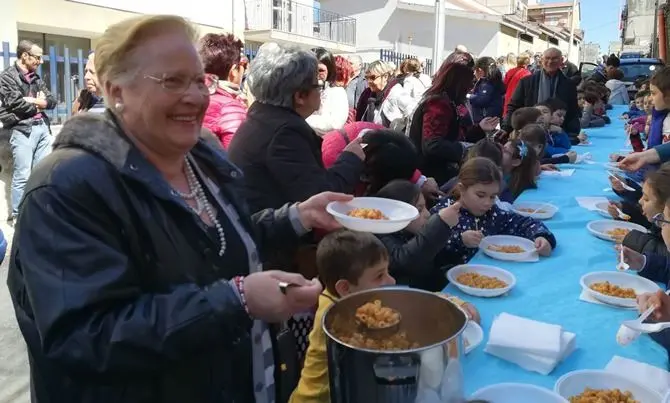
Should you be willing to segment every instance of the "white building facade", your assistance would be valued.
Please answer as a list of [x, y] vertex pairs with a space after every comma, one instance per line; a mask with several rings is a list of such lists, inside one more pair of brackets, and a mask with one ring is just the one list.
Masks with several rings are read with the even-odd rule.
[[[465, 45], [474, 56], [486, 56], [497, 57], [512, 53], [516, 54], [529, 51], [534, 53], [541, 52], [550, 47], [557, 47], [567, 53], [570, 32], [544, 24], [528, 21], [528, 0], [445, 0], [445, 34], [442, 58], [446, 57], [459, 44]], [[431, 59], [434, 39], [435, 13], [435, 0], [321, 0], [321, 6], [338, 13], [346, 13], [357, 20], [356, 51], [367, 61], [378, 59], [380, 48]], [[577, 45], [570, 48], [570, 59], [578, 60], [580, 37], [575, 36]], [[578, 20], [575, 28], [579, 27]]]

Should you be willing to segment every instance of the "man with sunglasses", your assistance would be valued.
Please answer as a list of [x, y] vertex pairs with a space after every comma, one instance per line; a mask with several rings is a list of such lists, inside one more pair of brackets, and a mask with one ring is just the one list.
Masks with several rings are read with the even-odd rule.
[[9, 139], [9, 145], [13, 159], [13, 171], [11, 187], [11, 203], [12, 211], [8, 221], [11, 225], [16, 217], [24, 188], [33, 167], [51, 151], [51, 135], [48, 116], [43, 111], [53, 109], [56, 105], [56, 100], [49, 91], [46, 84], [36, 72], [43, 62], [42, 58], [43, 52], [39, 46], [27, 40], [19, 41], [16, 54], [17, 58], [16, 62], [5, 69], [0, 75], [0, 97], [3, 101], [0, 111], [0, 121], [3, 127], [3, 132]]

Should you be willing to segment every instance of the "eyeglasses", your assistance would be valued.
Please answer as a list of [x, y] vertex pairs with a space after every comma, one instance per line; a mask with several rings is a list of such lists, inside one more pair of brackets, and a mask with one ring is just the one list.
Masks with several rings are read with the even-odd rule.
[[381, 76], [375, 75], [366, 75], [365, 78], [367, 81], [372, 81], [376, 80], [376, 79]]
[[309, 87], [309, 89], [319, 89], [317, 90], [322, 91], [325, 89], [326, 83], [322, 80], [318, 80], [318, 82], [316, 83], [311, 84]]
[[654, 225], [660, 228], [668, 224], [670, 224], [670, 221], [666, 220], [663, 214], [664, 213], [657, 213], [657, 214], [653, 216], [652, 221]]
[[169, 92], [176, 94], [182, 94], [188, 90], [193, 83], [195, 83], [199, 91], [204, 94], [210, 94], [210, 86], [207, 85], [205, 81], [205, 77], [200, 75], [193, 77], [189, 77], [177, 75], [170, 75], [164, 74], [161, 78], [150, 75], [145, 75], [144, 78], [152, 80], [162, 86], [162, 88]]
[[39, 61], [41, 61], [43, 57], [43, 55], [37, 55], [30, 53], [28, 53], [28, 55], [34, 58]]

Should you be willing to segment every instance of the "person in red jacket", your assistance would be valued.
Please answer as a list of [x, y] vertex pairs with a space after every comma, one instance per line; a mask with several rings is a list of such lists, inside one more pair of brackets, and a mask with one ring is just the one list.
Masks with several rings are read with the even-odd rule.
[[202, 125], [213, 132], [220, 140], [224, 148], [227, 148], [240, 125], [246, 119], [247, 108], [240, 96], [241, 91], [240, 84], [248, 63], [247, 59], [240, 53], [243, 46], [242, 41], [231, 34], [211, 34], [204, 35], [199, 44], [199, 51], [204, 67], [210, 92], [210, 102]]
[[504, 78], [504, 84], [506, 89], [504, 103], [503, 116], [506, 116], [507, 112], [507, 106], [520, 80], [525, 77], [530, 75], [532, 73], [527, 69], [530, 62], [530, 56], [527, 54], [521, 54], [517, 59], [517, 67], [510, 69], [506, 74]]

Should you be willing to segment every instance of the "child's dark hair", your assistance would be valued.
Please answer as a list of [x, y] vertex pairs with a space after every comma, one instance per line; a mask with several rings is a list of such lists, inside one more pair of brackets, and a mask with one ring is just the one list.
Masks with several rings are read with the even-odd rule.
[[654, 74], [650, 80], [650, 84], [656, 86], [663, 94], [665, 97], [666, 95], [670, 96], [670, 67], [664, 66]]
[[411, 179], [419, 165], [419, 158], [415, 148], [410, 139], [402, 133], [388, 129], [380, 129], [378, 130], [371, 130], [363, 135], [363, 142], [367, 145], [365, 149], [366, 158], [365, 161], [364, 176], [368, 184], [367, 194], [374, 194], [390, 181], [396, 179]]
[[421, 189], [415, 184], [406, 180], [393, 180], [383, 187], [376, 195], [377, 197], [394, 200], [401, 201], [415, 206], [417, 203], [421, 194]]
[[388, 260], [388, 253], [386, 248], [376, 236], [370, 233], [358, 232], [347, 230], [339, 230], [325, 236], [319, 243], [316, 254], [316, 263], [318, 270], [319, 278], [329, 292], [334, 295], [339, 296], [335, 286], [338, 281], [344, 279], [353, 284], [357, 284], [360, 278], [367, 269]]
[[502, 73], [498, 66], [496, 62], [493, 58], [485, 56], [477, 59], [474, 66], [474, 69], [481, 69], [484, 73], [484, 78], [490, 82], [497, 90], [504, 92], [504, 86]]
[[526, 125], [536, 122], [538, 118], [542, 115], [541, 111], [534, 107], [524, 107], [517, 109], [512, 113], [511, 120], [511, 124], [512, 128], [516, 131], [522, 130]]
[[642, 88], [642, 86], [647, 85], [648, 85], [650, 81], [648, 78], [644, 77], [639, 77], [641, 78], [636, 79], [634, 83], [635, 88], [638, 89]]
[[[458, 181], [464, 188], [468, 188], [474, 185], [479, 184], [502, 183], [502, 174], [500, 168], [493, 163], [490, 159], [482, 157], [476, 157], [471, 159], [470, 159], [463, 164], [459, 172]], [[460, 199], [460, 193], [455, 186], [451, 194], [455, 199]]]
[[567, 107], [565, 103], [561, 99], [557, 98], [550, 98], [543, 102], [538, 104], [538, 106], [544, 106], [548, 108], [549, 108], [552, 113], [556, 112], [558, 110], [567, 110]]
[[651, 94], [650, 93], [648, 90], [640, 90], [642, 91], [638, 91], [635, 95], [635, 99], [644, 98]]
[[600, 98], [599, 94], [590, 91], [585, 93], [584, 98], [585, 101], [590, 104], [595, 104]]
[[468, 151], [466, 156], [466, 160], [472, 159], [478, 157], [483, 157], [488, 159], [492, 161], [496, 166], [501, 167], [502, 165], [503, 154], [501, 145], [498, 143], [487, 139], [483, 139], [474, 144]]
[[543, 153], [547, 144], [547, 136], [548, 134], [544, 127], [538, 124], [530, 124], [525, 127], [519, 133], [519, 139], [527, 144], [532, 147], [536, 145], [541, 146]]
[[512, 194], [516, 199], [521, 193], [527, 189], [536, 188], [536, 179], [538, 164], [539, 164], [538, 157], [532, 146], [524, 141], [517, 139], [506, 143], [513, 148], [513, 158], [522, 160], [520, 164], [512, 169], [511, 176], [506, 186]]
[[649, 186], [655, 197], [662, 205], [670, 204], [670, 163], [664, 163], [659, 169], [651, 173], [646, 177], [645, 181]]

